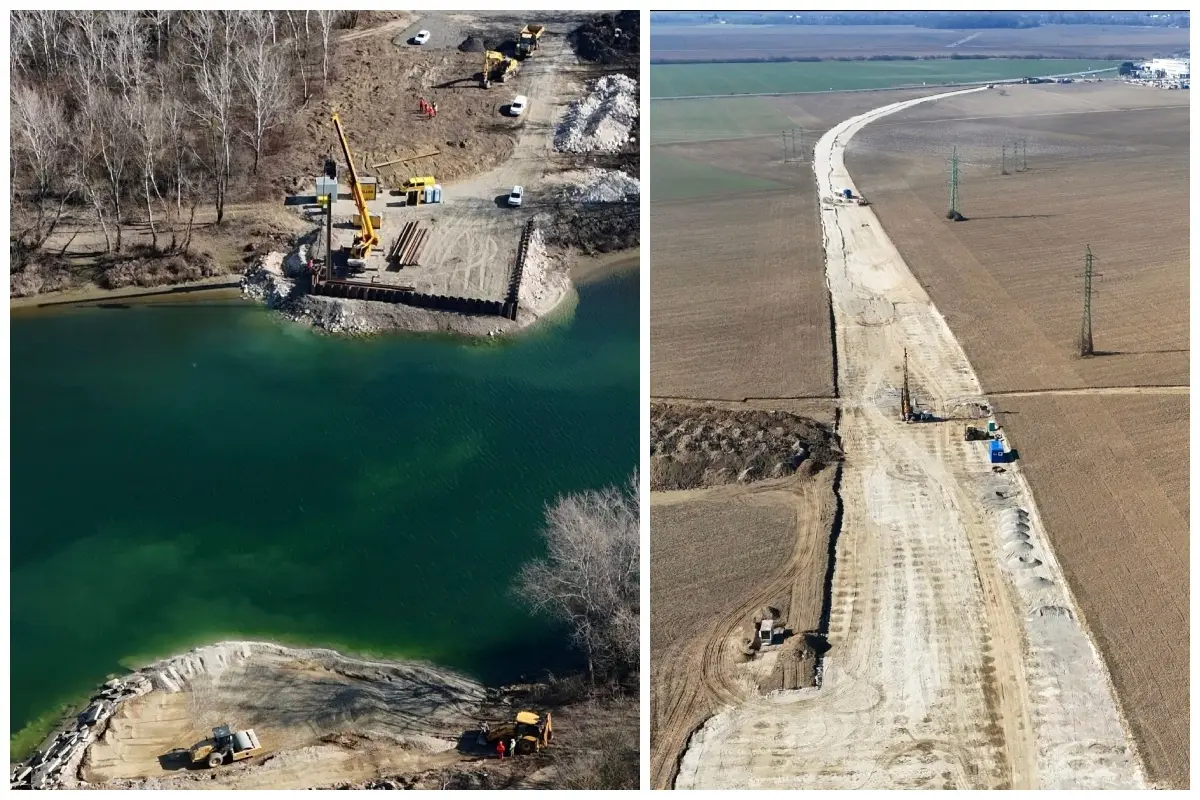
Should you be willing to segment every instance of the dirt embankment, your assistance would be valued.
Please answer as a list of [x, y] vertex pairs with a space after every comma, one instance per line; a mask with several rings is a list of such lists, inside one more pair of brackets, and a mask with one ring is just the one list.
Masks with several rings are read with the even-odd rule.
[[[607, 736], [591, 721], [632, 732], [636, 764], [636, 704], [616, 700], [589, 702], [556, 696], [556, 689], [539, 684], [491, 689], [444, 669], [417, 663], [355, 659], [325, 649], [297, 649], [259, 642], [223, 642], [160, 661], [121, 679], [108, 682], [71, 730], [54, 738], [13, 772], [14, 786], [111, 789], [116, 788], [486, 788], [564, 786], [567, 767], [595, 752], [605, 752]], [[556, 734], [553, 750], [500, 763], [476, 746], [479, 721], [510, 719], [517, 706], [555, 712]], [[187, 750], [226, 723], [236, 729], [254, 728], [264, 749], [260, 755], [216, 769], [192, 768]]]
[[799, 470], [814, 474], [842, 457], [840, 443], [831, 426], [809, 418], [777, 410], [735, 410], [657, 403], [651, 407], [651, 490], [658, 491], [689, 489], [785, 477]]

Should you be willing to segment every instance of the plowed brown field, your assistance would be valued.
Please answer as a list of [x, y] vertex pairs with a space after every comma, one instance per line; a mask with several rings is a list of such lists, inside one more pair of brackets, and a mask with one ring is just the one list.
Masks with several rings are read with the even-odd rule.
[[[1103, 388], [1188, 384], [1189, 370], [1188, 94], [1106, 83], [1062, 86], [1021, 86], [953, 98], [903, 112], [865, 128], [849, 147], [847, 164], [898, 249], [965, 349], [986, 393], [994, 398], [1013, 446], [1018, 449], [1055, 551], [1110, 671], [1151, 780], [1177, 787], [1189, 786], [1189, 632], [1187, 395], [1104, 393]], [[1083, 254], [1088, 244], [1097, 258], [1093, 322], [1097, 358], [1082, 360], [1075, 355], [1082, 311]], [[946, 159], [955, 144], [963, 161], [959, 208], [969, 221], [947, 223]], [[1000, 175], [1001, 144], [1025, 137], [1028, 171]], [[1088, 388], [1097, 394], [1005, 396], [1004, 392]]]
[[783, 611], [789, 628], [799, 632], [816, 628], [820, 616], [829, 532], [834, 510], [832, 484], [836, 469], [826, 469], [813, 478], [792, 478], [749, 487], [737, 485], [704, 490], [653, 493], [651, 503], [651, 779], [653, 788], [669, 788], [689, 736], [716, 709], [753, 691], [755, 662], [747, 664], [736, 657], [740, 634], [748, 632], [755, 611], [767, 604]]

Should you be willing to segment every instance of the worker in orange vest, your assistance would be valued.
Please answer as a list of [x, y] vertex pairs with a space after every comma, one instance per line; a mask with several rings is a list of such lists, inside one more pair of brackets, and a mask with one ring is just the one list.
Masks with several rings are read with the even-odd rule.
[[504, 759], [505, 751], [506, 750], [504, 741], [502, 739], [497, 742], [496, 749], [499, 759], [502, 760]]

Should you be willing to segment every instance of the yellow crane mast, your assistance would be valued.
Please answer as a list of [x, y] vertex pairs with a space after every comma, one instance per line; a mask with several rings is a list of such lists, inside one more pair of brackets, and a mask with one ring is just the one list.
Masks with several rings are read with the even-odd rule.
[[339, 114], [335, 112], [332, 117], [348, 167], [351, 192], [359, 214], [360, 232], [355, 238], [350, 250], [350, 258], [366, 260], [372, 248], [379, 245], [379, 235], [372, 223], [356, 170], [348, 141]]

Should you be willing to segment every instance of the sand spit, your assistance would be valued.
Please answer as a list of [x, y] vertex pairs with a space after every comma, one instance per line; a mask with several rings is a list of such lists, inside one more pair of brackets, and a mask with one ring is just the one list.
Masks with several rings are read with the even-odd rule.
[[[155, 663], [105, 685], [69, 729], [55, 735], [29, 759], [13, 769], [12, 788], [186, 788], [195, 784], [233, 788], [304, 788], [371, 779], [386, 771], [394, 774], [439, 767], [458, 760], [455, 745], [464, 731], [471, 729], [487, 694], [480, 684], [444, 669], [416, 663], [355, 659], [327, 649], [295, 649], [268, 643], [233, 641], [206, 646]], [[188, 770], [182, 752], [222, 724], [255, 729], [265, 750], [261, 756], [216, 770]]]

